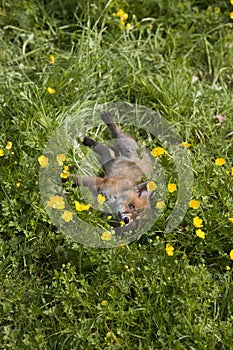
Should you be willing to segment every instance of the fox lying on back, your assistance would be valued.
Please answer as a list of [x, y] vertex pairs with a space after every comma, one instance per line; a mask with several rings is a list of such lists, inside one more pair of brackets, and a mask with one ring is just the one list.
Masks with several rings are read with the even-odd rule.
[[151, 194], [147, 189], [147, 185], [148, 181], [140, 183], [144, 174], [150, 176], [152, 173], [152, 162], [148, 153], [144, 151], [139, 155], [139, 147], [137, 143], [133, 138], [122, 131], [114, 121], [109, 111], [104, 111], [100, 116], [116, 139], [116, 145], [109, 147], [103, 144], [99, 143], [87, 136], [84, 139], [84, 145], [91, 147], [100, 157], [102, 167], [105, 173], [105, 177], [83, 176], [80, 178], [75, 176], [74, 179], [77, 185], [81, 184], [91, 189], [96, 195], [101, 194], [106, 198], [105, 203], [109, 206], [117, 221], [123, 221], [127, 225], [144, 217], [146, 211], [151, 209], [149, 198]]

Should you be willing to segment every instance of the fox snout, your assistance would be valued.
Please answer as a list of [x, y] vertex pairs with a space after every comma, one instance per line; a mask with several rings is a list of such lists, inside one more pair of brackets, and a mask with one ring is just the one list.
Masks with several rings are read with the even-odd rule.
[[126, 225], [130, 224], [134, 221], [142, 218], [146, 211], [151, 210], [150, 202], [149, 198], [150, 194], [147, 190], [141, 191], [138, 190], [138, 187], [136, 187], [132, 190], [128, 190], [123, 193], [119, 193], [116, 200], [111, 206], [112, 211], [117, 221], [122, 222]]

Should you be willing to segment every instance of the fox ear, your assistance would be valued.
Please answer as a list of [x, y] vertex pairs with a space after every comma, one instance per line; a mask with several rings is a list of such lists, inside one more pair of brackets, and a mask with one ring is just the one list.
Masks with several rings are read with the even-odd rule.
[[138, 193], [138, 197], [147, 197], [149, 198], [156, 188], [156, 186], [154, 182], [152, 181], [147, 181], [137, 185], [136, 190]]

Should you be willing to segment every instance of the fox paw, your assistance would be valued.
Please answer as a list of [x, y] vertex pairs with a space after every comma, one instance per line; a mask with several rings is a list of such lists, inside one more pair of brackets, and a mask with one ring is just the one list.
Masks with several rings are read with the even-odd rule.
[[107, 110], [106, 110], [102, 112], [100, 117], [104, 122], [105, 124], [109, 124], [114, 123], [114, 121], [112, 117], [111, 112]]
[[87, 136], [85, 136], [83, 142], [84, 145], [87, 146], [91, 147], [96, 145], [96, 141], [91, 138]]

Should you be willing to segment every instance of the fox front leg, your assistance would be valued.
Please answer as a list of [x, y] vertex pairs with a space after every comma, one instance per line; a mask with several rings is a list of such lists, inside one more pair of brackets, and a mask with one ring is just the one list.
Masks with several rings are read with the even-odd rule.
[[102, 189], [103, 185], [103, 178], [92, 176], [77, 176], [73, 174], [71, 174], [68, 179], [64, 179], [66, 180], [63, 182], [67, 182], [67, 180], [70, 180], [72, 181], [72, 185], [75, 187], [80, 187], [82, 186], [87, 187], [94, 191], [98, 192], [101, 187]]
[[84, 139], [83, 143], [85, 146], [92, 147], [95, 153], [99, 155], [101, 159], [101, 164], [103, 164], [103, 165], [107, 163], [115, 157], [115, 154], [112, 149], [102, 144], [87, 136], [85, 136]]

